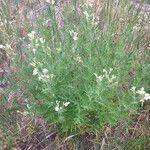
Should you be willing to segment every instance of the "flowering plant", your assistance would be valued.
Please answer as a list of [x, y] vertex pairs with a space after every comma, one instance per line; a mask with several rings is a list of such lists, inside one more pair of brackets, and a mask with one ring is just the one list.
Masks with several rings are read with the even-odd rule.
[[[48, 122], [56, 124], [64, 130], [71, 130], [91, 128], [98, 128], [102, 127], [106, 124], [112, 125], [122, 120], [127, 118], [132, 114], [137, 112], [139, 101], [136, 99], [140, 98], [142, 105], [144, 101], [150, 99], [150, 95], [145, 91], [143, 87], [139, 90], [136, 90], [133, 86], [132, 93], [130, 89], [132, 85], [136, 85], [136, 87], [141, 87], [142, 84], [147, 85], [140, 80], [144, 77], [140, 74], [144, 64], [137, 64], [139, 58], [133, 46], [131, 48], [131, 52], [125, 52], [125, 48], [131, 44], [129, 39], [125, 38], [132, 32], [128, 27], [131, 23], [131, 19], [127, 24], [127, 28], [123, 28], [119, 36], [118, 42], [114, 41], [114, 37], [117, 26], [109, 24], [109, 28], [107, 28], [104, 33], [99, 26], [100, 22], [95, 23], [95, 19], [92, 18], [93, 14], [90, 14], [92, 5], [90, 9], [84, 10], [80, 9], [80, 15], [76, 16], [81, 22], [79, 25], [75, 20], [69, 21], [66, 15], [66, 25], [63, 29], [59, 29], [56, 24], [52, 24], [51, 28], [47, 28], [42, 22], [38, 26], [37, 31], [32, 31], [28, 34], [27, 41], [28, 45], [24, 52], [26, 56], [26, 61], [22, 63], [18, 63], [20, 70], [19, 74], [21, 79], [18, 85], [24, 88], [28, 97], [26, 101], [28, 103], [27, 107], [28, 111], [35, 115], [40, 115], [47, 119]], [[136, 70], [136, 76], [130, 74], [131, 69]], [[123, 82], [127, 83], [125, 87]], [[137, 93], [139, 97], [136, 96]]]

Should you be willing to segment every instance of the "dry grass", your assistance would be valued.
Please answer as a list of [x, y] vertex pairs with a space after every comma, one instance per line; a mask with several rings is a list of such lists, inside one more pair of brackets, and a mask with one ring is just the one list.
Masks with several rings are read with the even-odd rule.
[[[128, 145], [135, 147], [138, 145], [142, 147], [146, 150], [149, 150], [150, 147], [148, 138], [150, 134], [149, 132], [150, 130], [149, 124], [150, 120], [149, 119], [150, 113], [147, 109], [146, 111], [141, 111], [137, 116], [133, 116], [133, 120], [129, 124], [121, 123], [115, 126], [109, 127], [111, 126], [106, 126], [103, 131], [99, 131], [97, 135], [88, 132], [83, 134], [71, 136], [73, 135], [66, 135], [66, 138], [62, 138], [57, 132], [53, 126], [49, 127], [47, 123], [41, 118], [33, 119], [24, 112], [17, 112], [14, 116], [7, 114], [6, 119], [3, 123], [7, 129], [1, 129], [1, 136], [3, 144], [1, 147], [2, 150], [6, 150], [12, 148], [19, 150], [27, 149], [34, 150], [88, 150], [92, 150], [99, 149], [103, 150], [108, 149], [118, 150], [119, 147], [121, 147], [125, 150]], [[145, 139], [144, 143], [137, 143], [137, 145], [132, 145], [131, 140], [139, 139], [141, 136]], [[12, 119], [13, 117], [15, 122], [9, 121], [8, 118]], [[14, 126], [18, 130], [14, 131]], [[8, 141], [12, 141], [9, 144]]]

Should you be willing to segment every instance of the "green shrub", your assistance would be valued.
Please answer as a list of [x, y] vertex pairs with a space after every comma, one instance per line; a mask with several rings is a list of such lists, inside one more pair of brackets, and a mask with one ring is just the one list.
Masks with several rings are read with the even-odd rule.
[[[142, 75], [142, 67], [147, 63], [146, 59], [143, 63], [139, 63], [140, 58], [138, 48], [140, 40], [144, 34], [142, 27], [138, 32], [134, 33], [135, 28], [138, 20], [138, 14], [126, 4], [124, 8], [120, 2], [118, 7], [122, 9], [122, 15], [124, 23], [122, 26], [120, 18], [116, 12], [114, 19], [111, 19], [111, 14], [106, 13], [112, 9], [111, 6], [111, 1], [103, 8], [102, 20], [95, 22], [93, 18], [94, 14], [92, 8], [83, 5], [78, 13], [71, 3], [64, 13], [64, 27], [60, 28], [57, 24], [55, 16], [53, 12], [53, 8], [50, 4], [48, 12], [39, 17], [37, 21], [37, 30], [29, 33], [27, 38], [23, 41], [29, 45], [21, 51], [25, 56], [25, 60], [20, 62], [18, 55], [15, 62], [19, 69], [17, 76], [19, 77], [18, 84], [17, 82], [18, 87], [24, 89], [26, 95], [27, 109], [30, 112], [34, 115], [43, 116], [48, 122], [59, 126], [62, 131], [71, 130], [76, 130], [97, 129], [104, 126], [106, 124], [112, 125], [129, 117], [137, 111], [139, 104], [135, 94], [130, 90], [132, 86], [141, 87], [147, 84], [142, 84], [145, 79]], [[51, 19], [51, 23], [50, 27], [44, 24], [47, 19]], [[119, 31], [117, 29], [121, 27]]]

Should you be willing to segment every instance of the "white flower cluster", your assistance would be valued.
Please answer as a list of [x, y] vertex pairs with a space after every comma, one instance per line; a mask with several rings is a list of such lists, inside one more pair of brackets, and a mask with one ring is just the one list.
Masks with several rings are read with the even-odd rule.
[[104, 76], [105, 75], [99, 75], [99, 76], [95, 73], [93, 74], [96, 76], [96, 80], [97, 82], [101, 82], [103, 80]]
[[78, 33], [72, 30], [69, 30], [70, 35], [72, 36], [73, 40], [76, 40], [74, 41], [78, 40], [78, 36], [77, 38], [78, 34]]
[[87, 11], [84, 11], [83, 13], [85, 16], [87, 20], [88, 20], [90, 16]]
[[28, 45], [29, 48], [32, 49], [33, 53], [35, 54], [41, 43], [41, 46], [44, 46], [46, 39], [45, 39], [41, 37], [38, 38], [38, 36], [35, 40], [35, 31], [30, 32], [32, 33], [28, 33], [28, 37], [31, 43], [29, 44]]
[[[48, 71], [45, 67], [42, 71], [43, 74], [39, 75], [38, 79], [41, 80], [45, 81], [45, 79], [49, 79], [51, 77], [48, 75]], [[52, 73], [52, 77], [53, 79], [53, 75]]]
[[32, 76], [33, 75], [34, 76], [38, 74], [39, 72], [40, 71], [36, 68], [34, 68]]
[[141, 87], [140, 89], [135, 92], [138, 94], [139, 94], [140, 98], [141, 105], [143, 106], [144, 101], [150, 100], [150, 94], [145, 92], [144, 87]]
[[[39, 42], [42, 44], [44, 44], [46, 40], [43, 38], [39, 38]], [[38, 41], [37, 40], [37, 42], [38, 42]]]
[[31, 33], [28, 33], [29, 40], [32, 41], [34, 39], [35, 35], [35, 31], [31, 31]]
[[56, 49], [57, 53], [59, 53], [63, 50], [59, 47], [57, 48]]
[[[104, 78], [109, 82], [107, 83], [114, 83], [114, 82], [116, 78], [116, 76], [111, 74], [113, 70], [111, 67], [108, 72], [106, 69], [103, 69], [103, 74], [98, 76], [95, 72], [94, 75], [96, 76], [96, 80], [99, 84]], [[116, 81], [115, 83], [117, 83]]]
[[55, 4], [55, 0], [46, 0], [47, 3], [52, 3], [53, 6]]
[[38, 75], [38, 79], [41, 81], [42, 81], [46, 82], [48, 78], [49, 79], [53, 79], [54, 75], [55, 74], [50, 74], [49, 76], [48, 71], [46, 68], [42, 69], [42, 72], [40, 72], [38, 68], [34, 68], [33, 71], [32, 75], [34, 76]]
[[2, 49], [6, 47], [4, 45], [0, 45], [1, 50]]
[[61, 111], [64, 107], [66, 107], [71, 103], [69, 102], [63, 102], [63, 104], [64, 105], [60, 106], [60, 101], [56, 101], [55, 111], [57, 112]]
[[[15, 22], [14, 18], [12, 21], [7, 20], [9, 19], [4, 19], [4, 21], [1, 17], [0, 19], [0, 27], [6, 27], [4, 26], [8, 24], [10, 25], [14, 22]], [[2, 14], [1, 12], [0, 15]]]
[[42, 26], [50, 26], [51, 22], [50, 24], [51, 20], [49, 19], [45, 19], [42, 24], [44, 25]]
[[80, 55], [78, 53], [77, 55], [74, 59], [75, 61], [79, 63], [83, 63], [83, 61]]
[[91, 24], [92, 22], [92, 25], [96, 25], [97, 26], [98, 25], [100, 21], [100, 17], [99, 16], [95, 16], [95, 14], [93, 14], [92, 20]]
[[11, 45], [7, 44], [4, 46], [5, 45], [0, 45], [0, 47], [1, 49], [12, 50]]

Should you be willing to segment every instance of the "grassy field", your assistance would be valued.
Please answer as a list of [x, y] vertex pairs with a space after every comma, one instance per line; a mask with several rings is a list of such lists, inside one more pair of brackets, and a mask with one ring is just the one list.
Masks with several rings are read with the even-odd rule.
[[40, 1], [23, 1], [1, 0], [0, 5], [0, 103], [0, 149], [5, 150], [28, 150], [125, 150], [129, 149], [134, 150], [150, 150], [150, 94], [150, 58], [149, 35], [149, 2], [133, 1], [124, 0], [118, 1], [102, 0], [88, 1], [79, 1], [75, 0], [69, 1], [52, 0]]

